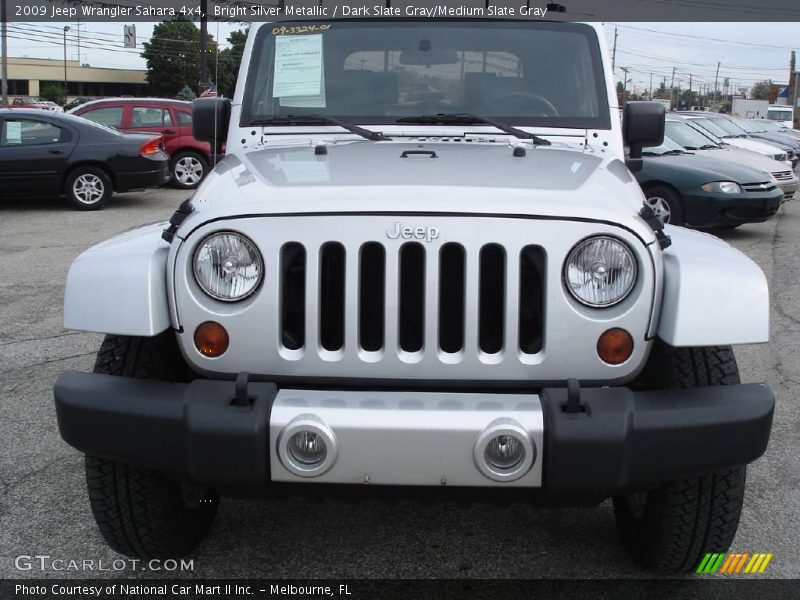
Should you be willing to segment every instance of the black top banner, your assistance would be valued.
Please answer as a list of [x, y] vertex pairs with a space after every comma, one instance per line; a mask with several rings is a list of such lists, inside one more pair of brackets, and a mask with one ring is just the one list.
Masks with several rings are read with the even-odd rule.
[[347, 18], [502, 18], [588, 21], [707, 22], [800, 21], [800, 0], [565, 0], [561, 2], [549, 2], [541, 0], [316, 0], [9, 0], [1, 0], [6, 4], [6, 19], [10, 22], [61, 21], [118, 22], [154, 22], [174, 19], [248, 22], [298, 20], [323, 20]]

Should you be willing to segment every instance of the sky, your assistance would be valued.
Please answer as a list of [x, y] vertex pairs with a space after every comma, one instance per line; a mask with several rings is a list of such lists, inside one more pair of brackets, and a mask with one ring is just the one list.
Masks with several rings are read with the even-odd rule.
[[[617, 31], [616, 73], [621, 79], [623, 66], [628, 68], [628, 89], [640, 92], [650, 88], [651, 74], [654, 88], [666, 77], [667, 88], [672, 84], [672, 68], [676, 66], [675, 87], [688, 88], [691, 74], [692, 88], [697, 90], [701, 83], [713, 90], [717, 63], [721, 63], [718, 84], [721, 91], [726, 77], [732, 88], [749, 87], [755, 82], [770, 79], [778, 83], [787, 83], [790, 50], [795, 49], [800, 55], [800, 23], [669, 23], [606, 23], [605, 28], [608, 47], [612, 49], [615, 26]], [[145, 68], [145, 61], [139, 56], [143, 42], [149, 39], [155, 23], [136, 23], [138, 50], [122, 48], [123, 23], [68, 23], [51, 22], [47, 23], [9, 23], [9, 55], [63, 59], [63, 27], [68, 24], [71, 28], [67, 35], [68, 58], [78, 59], [78, 27], [81, 32], [81, 61], [97, 67]], [[231, 30], [239, 29], [243, 25], [213, 22], [209, 24], [209, 31], [215, 38], [224, 42]]]

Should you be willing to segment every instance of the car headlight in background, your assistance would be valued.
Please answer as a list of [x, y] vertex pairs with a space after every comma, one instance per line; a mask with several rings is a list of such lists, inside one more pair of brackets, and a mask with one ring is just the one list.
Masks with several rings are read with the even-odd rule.
[[193, 264], [194, 275], [198, 284], [206, 294], [218, 300], [229, 302], [237, 301], [245, 298], [255, 291], [263, 278], [264, 267], [262, 258], [254, 243], [242, 235], [234, 232], [219, 232], [208, 236], [200, 243], [195, 252]]
[[634, 254], [622, 241], [606, 236], [598, 236], [583, 240], [572, 249], [564, 265], [564, 278], [567, 289], [582, 304], [592, 307], [607, 307], [621, 302], [632, 291], [637, 275], [637, 264]]
[[701, 189], [706, 192], [719, 192], [733, 194], [741, 193], [741, 188], [738, 183], [729, 181], [723, 181], [719, 182], [713, 182], [707, 183], [701, 186]]

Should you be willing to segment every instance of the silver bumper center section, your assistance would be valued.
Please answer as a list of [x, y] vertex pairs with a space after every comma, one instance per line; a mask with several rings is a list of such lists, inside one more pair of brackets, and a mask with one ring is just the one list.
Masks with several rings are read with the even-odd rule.
[[278, 392], [271, 410], [269, 429], [270, 472], [273, 481], [295, 482], [305, 481], [358, 484], [540, 487], [542, 483], [543, 416], [541, 402], [536, 394], [486, 394], [464, 393], [336, 391], [283, 389]]

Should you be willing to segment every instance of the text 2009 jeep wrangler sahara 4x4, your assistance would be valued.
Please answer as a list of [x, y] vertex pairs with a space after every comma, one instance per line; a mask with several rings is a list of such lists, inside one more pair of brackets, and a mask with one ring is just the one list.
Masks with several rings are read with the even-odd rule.
[[664, 110], [653, 103], [627, 103], [621, 124], [600, 24], [488, 20], [410, 21], [384, 19], [252, 25], [234, 100], [202, 99], [195, 103], [195, 135], [226, 147], [228, 155], [168, 223], [132, 229], [83, 253], [70, 268], [65, 297], [65, 327], [106, 333], [93, 373], [66, 372], [54, 386], [62, 438], [85, 453], [89, 499], [100, 530], [114, 550], [143, 558], [189, 552], [212, 524], [219, 495], [261, 492], [365, 493], [384, 489], [468, 496], [477, 492], [583, 502], [612, 498], [620, 537], [636, 559], [655, 571], [692, 570], [704, 552], [725, 552], [734, 538], [742, 505], [746, 466], [765, 452], [775, 399], [764, 384], [741, 384], [731, 345], [768, 341], [768, 291], [764, 275], [752, 261], [713, 236], [662, 225], [643, 205], [642, 193], [624, 161], [627, 144], [633, 169], [642, 147], [662, 143]]

